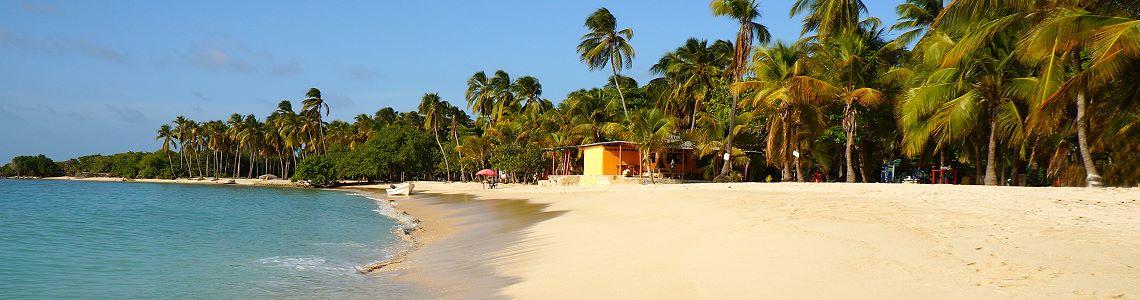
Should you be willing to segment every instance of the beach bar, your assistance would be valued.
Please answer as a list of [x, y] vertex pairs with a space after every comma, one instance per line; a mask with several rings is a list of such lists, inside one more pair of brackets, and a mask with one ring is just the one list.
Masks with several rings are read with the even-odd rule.
[[580, 170], [581, 174], [573, 174], [563, 165], [561, 172], [557, 172], [551, 177], [552, 181], [565, 185], [600, 185], [626, 183], [637, 184], [645, 177], [652, 176], [665, 182], [679, 182], [690, 174], [696, 173], [696, 165], [692, 147], [685, 147], [688, 143], [656, 150], [650, 153], [646, 160], [642, 161], [640, 152], [636, 143], [625, 141], [608, 141], [547, 150], [555, 154], [551, 157], [566, 156], [566, 149], [576, 149], [581, 153], [582, 163]]

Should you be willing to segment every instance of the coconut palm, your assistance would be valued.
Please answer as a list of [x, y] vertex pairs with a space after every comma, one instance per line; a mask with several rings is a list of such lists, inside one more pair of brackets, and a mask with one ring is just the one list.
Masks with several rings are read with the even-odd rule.
[[607, 124], [614, 123], [616, 116], [608, 112], [611, 110], [606, 109], [606, 103], [602, 95], [602, 91], [598, 89], [592, 90], [580, 90], [570, 93], [561, 105], [569, 115], [569, 127], [573, 134], [582, 137], [581, 143], [590, 143], [604, 141], [607, 133], [605, 129]]
[[490, 117], [495, 108], [495, 91], [490, 80], [482, 70], [472, 75], [467, 81], [467, 88], [465, 94], [465, 99], [467, 102], [467, 107], [473, 111], [477, 116], [484, 117]]
[[316, 152], [321, 153], [326, 150], [323, 142], [324, 138], [324, 123], [322, 120], [322, 110], [326, 117], [330, 112], [328, 104], [321, 98], [321, 91], [316, 88], [310, 88], [306, 93], [306, 98], [303, 102], [302, 114], [310, 121], [309, 129], [317, 134], [310, 138], [310, 144], [316, 147]]
[[[629, 43], [634, 34], [632, 28], [617, 29], [616, 18], [604, 7], [599, 9], [587, 18], [584, 25], [590, 31], [581, 37], [581, 41], [577, 48], [581, 61], [587, 64], [589, 70], [599, 70], [609, 65], [614, 77], [618, 76], [619, 70], [630, 67], [632, 60], [636, 55], [634, 49]], [[622, 90], [616, 78], [613, 82], [618, 93], [627, 122], [630, 116]]]
[[[654, 109], [642, 109], [635, 111], [630, 125], [621, 125], [617, 123], [609, 123], [607, 131], [616, 132], [626, 140], [637, 144], [642, 163], [650, 166], [650, 182], [655, 183], [653, 174], [656, 170], [657, 165], [660, 160], [660, 152], [666, 148], [671, 139], [675, 125], [675, 119], [660, 110]], [[656, 152], [656, 157], [649, 156]]]
[[[461, 126], [466, 127], [466, 124], [470, 124], [470, 117], [461, 109], [451, 104], [446, 101], [442, 101], [441, 104], [444, 108], [443, 111], [450, 124], [449, 129], [452, 140], [458, 148], [460, 141], [458, 133]], [[458, 163], [460, 170], [460, 180], [467, 182], [466, 165], [464, 161], [462, 152], [456, 151], [459, 159]]]
[[439, 137], [439, 133], [442, 127], [444, 120], [444, 116], [447, 104], [443, 102], [437, 93], [430, 93], [423, 96], [418, 108], [419, 112], [424, 117], [423, 128], [433, 134], [444, 160], [445, 164], [446, 181], [451, 181], [450, 164], [445, 151]]
[[514, 82], [512, 82], [508, 73], [499, 69], [490, 80], [490, 86], [493, 93], [494, 103], [491, 116], [492, 123], [501, 120], [510, 115], [516, 112], [520, 109], [518, 100], [513, 91]]
[[240, 143], [244, 144], [249, 153], [250, 162], [247, 175], [247, 178], [254, 178], [254, 169], [256, 165], [256, 156], [263, 146], [263, 142], [262, 125], [252, 113], [243, 117], [241, 129], [238, 135]]
[[1086, 98], [1090, 95], [1096, 95], [1099, 89], [1110, 86], [1116, 79], [1136, 70], [1135, 64], [1140, 60], [1140, 21], [1133, 17], [1118, 17], [1094, 14], [1090, 12], [1076, 9], [1060, 9], [1029, 32], [1019, 46], [1020, 58], [1028, 64], [1041, 66], [1041, 85], [1034, 97], [1035, 111], [1031, 114], [1029, 122], [1034, 129], [1041, 131], [1055, 131], [1061, 120], [1070, 119], [1065, 114], [1066, 102], [1070, 101], [1075, 105], [1076, 117], [1071, 119], [1075, 124], [1080, 160], [1085, 170], [1087, 186], [1104, 186], [1104, 181], [1093, 159], [1090, 138], [1089, 102]]
[[234, 112], [227, 120], [229, 127], [226, 134], [233, 143], [235, 148], [234, 155], [234, 169], [233, 178], [239, 178], [242, 152], [244, 144], [241, 140], [241, 133], [244, 129], [245, 125], [243, 116]]
[[805, 149], [804, 142], [808, 132], [815, 131], [823, 126], [821, 108], [823, 104], [835, 98], [835, 88], [825, 81], [813, 75], [807, 66], [807, 51], [802, 44], [790, 45], [779, 42], [772, 46], [758, 47], [751, 69], [756, 79], [732, 85], [733, 93], [738, 94], [746, 90], [753, 90], [752, 96], [742, 102], [743, 106], [750, 108], [752, 113], [765, 115], [769, 122], [765, 144], [768, 163], [781, 166], [782, 180], [786, 181], [791, 180], [794, 164], [797, 180], [803, 180], [800, 156], [793, 155]]
[[[731, 70], [733, 82], [737, 83], [741, 82], [748, 62], [753, 40], [757, 40], [762, 43], [767, 43], [770, 38], [770, 34], [765, 26], [756, 21], [760, 16], [758, 4], [752, 0], [714, 0], [709, 3], [714, 16], [725, 16], [735, 20], [740, 24], [736, 35], [735, 48]], [[719, 176], [723, 179], [727, 179], [731, 168], [730, 161], [726, 160]], [[738, 103], [738, 93], [732, 93], [733, 100], [730, 109], [730, 116], [736, 116], [736, 110]], [[725, 148], [731, 151], [733, 144], [733, 131], [729, 129], [725, 144]], [[735, 128], [735, 117], [729, 120], [729, 128]]]
[[[846, 181], [850, 183], [857, 182], [855, 175], [855, 166], [852, 153], [858, 130], [858, 118], [860, 111], [882, 104], [887, 100], [885, 95], [879, 88], [882, 79], [895, 78], [886, 74], [891, 64], [889, 57], [893, 50], [876, 35], [881, 32], [872, 28], [861, 32], [845, 33], [824, 41], [818, 57], [831, 70], [830, 79], [834, 84], [828, 87], [827, 92], [836, 94], [836, 99], [843, 107], [842, 127], [846, 137], [845, 149], [846, 171]], [[906, 70], [900, 69], [896, 72], [906, 72]]]
[[[684, 45], [662, 57], [657, 64], [651, 67], [651, 71], [665, 76], [665, 80], [670, 83], [659, 104], [659, 108], [666, 111], [676, 112], [689, 119], [689, 131], [693, 130], [696, 125], [696, 115], [700, 110], [701, 104], [709, 98], [715, 89], [719, 87], [717, 79], [726, 77], [726, 70], [732, 61], [733, 46], [729, 43], [724, 41], [717, 41], [710, 45], [707, 40], [699, 40], [695, 38], [689, 38]], [[687, 114], [683, 113], [688, 110]]]
[[825, 40], [844, 33], [850, 33], [859, 29], [861, 21], [861, 14], [867, 12], [867, 8], [862, 0], [796, 0], [793, 4], [790, 12], [791, 16], [805, 14], [803, 21], [803, 30], [800, 35], [805, 35], [811, 32], [816, 32], [818, 40]]
[[[1026, 87], [1033, 79], [1016, 78], [1025, 71], [1015, 59], [1013, 46], [1014, 36], [1006, 35], [1003, 43], [994, 43], [959, 61], [954, 67], [942, 68], [930, 75], [922, 85], [913, 89], [898, 107], [900, 127], [903, 131], [904, 153], [914, 155], [921, 152], [928, 139], [932, 138], [936, 141], [935, 150], [940, 150], [949, 143], [961, 143], [971, 139], [984, 139], [987, 147], [984, 181], [986, 185], [998, 185], [996, 168], [999, 140], [1014, 143], [1020, 142], [1024, 137], [1022, 120], [1024, 112], [1018, 109], [1014, 102], [1024, 100]], [[974, 158], [977, 163], [982, 161], [981, 153], [976, 153]]]
[[531, 115], [540, 115], [546, 110], [550, 108], [549, 101], [543, 102], [544, 99], [540, 98], [542, 94], [542, 86], [538, 79], [532, 76], [524, 76], [517, 79], [511, 86], [511, 90], [516, 98], [522, 103], [522, 111]]
[[165, 153], [168, 159], [168, 166], [170, 167], [171, 175], [173, 176], [177, 176], [174, 172], [172, 165], [172, 160], [169, 153], [171, 148], [176, 148], [179, 146], [175, 140], [175, 134], [173, 128], [168, 124], [164, 124], [157, 130], [155, 139], [157, 140], [161, 139], [162, 141], [161, 151]]
[[893, 31], [902, 31], [895, 40], [902, 44], [909, 44], [925, 35], [928, 29], [943, 9], [943, 0], [906, 0], [905, 3], [896, 6], [896, 12], [899, 16], [899, 21], [889, 28]]

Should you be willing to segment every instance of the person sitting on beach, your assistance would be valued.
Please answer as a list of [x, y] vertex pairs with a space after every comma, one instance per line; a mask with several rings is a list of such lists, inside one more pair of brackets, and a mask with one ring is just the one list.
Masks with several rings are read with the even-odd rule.
[[622, 171], [622, 175], [626, 177], [630, 176], [630, 175], [632, 171], [627, 167]]

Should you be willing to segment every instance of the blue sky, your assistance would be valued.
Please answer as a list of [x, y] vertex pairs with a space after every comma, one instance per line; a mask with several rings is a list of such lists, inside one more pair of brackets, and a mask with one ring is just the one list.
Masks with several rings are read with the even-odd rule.
[[[436, 92], [455, 105], [464, 104], [465, 80], [477, 71], [503, 69], [515, 77], [532, 74], [542, 81], [545, 98], [558, 102], [571, 90], [604, 85], [608, 72], [589, 72], [575, 53], [584, 18], [599, 7], [609, 7], [622, 27], [633, 27], [637, 56], [631, 69], [623, 72], [643, 83], [654, 77], [647, 70], [660, 56], [682, 44], [686, 38], [732, 39], [736, 27], [730, 19], [712, 17], [706, 0], [644, 1], [231, 1], [20, 1], [0, 0], [0, 162], [16, 155], [45, 153], [56, 161], [86, 154], [153, 150], [159, 146], [153, 139], [156, 128], [181, 114], [196, 120], [223, 119], [235, 112], [263, 117], [282, 99], [300, 100], [309, 87], [320, 87], [335, 119], [346, 119], [387, 106], [403, 111], [414, 109], [423, 93]], [[792, 1], [761, 1], [762, 21], [778, 39], [796, 40], [800, 32], [800, 20], [787, 15]], [[892, 9], [902, 1], [866, 1], [871, 14], [891, 25], [897, 18]]]

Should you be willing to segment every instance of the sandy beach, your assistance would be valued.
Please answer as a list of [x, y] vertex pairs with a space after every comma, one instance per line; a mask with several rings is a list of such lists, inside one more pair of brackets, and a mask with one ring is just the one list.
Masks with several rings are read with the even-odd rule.
[[[428, 193], [399, 200], [402, 208], [422, 219], [435, 235], [409, 256], [402, 277], [418, 284], [431, 284], [444, 298], [598, 299], [629, 298], [710, 299], [775, 298], [844, 298], [1007, 299], [1011, 298], [1106, 299], [1140, 298], [1140, 189], [1037, 188], [887, 184], [699, 184], [640, 186], [566, 187], [509, 186], [494, 190], [482, 190], [478, 184], [419, 182], [416, 189]], [[487, 204], [459, 210], [433, 199], [438, 195], [466, 195], [463, 201]], [[490, 285], [470, 284], [478, 281], [473, 268], [494, 274]], [[504, 202], [519, 205], [521, 199], [532, 206], [526, 209], [504, 209]], [[493, 226], [499, 231], [472, 228]]]
[[[886, 184], [755, 183], [577, 187], [542, 187], [527, 185], [503, 185], [501, 189], [485, 190], [476, 183], [417, 182], [417, 195], [397, 198], [398, 208], [423, 221], [415, 235], [420, 244], [404, 261], [381, 271], [397, 273], [396, 279], [425, 288], [421, 298], [566, 299], [660, 298], [681, 299], [824, 298], [866, 299], [899, 298], [950, 299], [1134, 299], [1140, 296], [1140, 188], [1085, 189]], [[344, 188], [373, 194], [376, 199], [387, 199], [382, 190], [387, 184]], [[293, 185], [286, 180], [237, 180], [238, 185]], [[207, 180], [138, 180], [142, 182], [218, 184]], [[82, 180], [120, 181], [111, 177]]]

